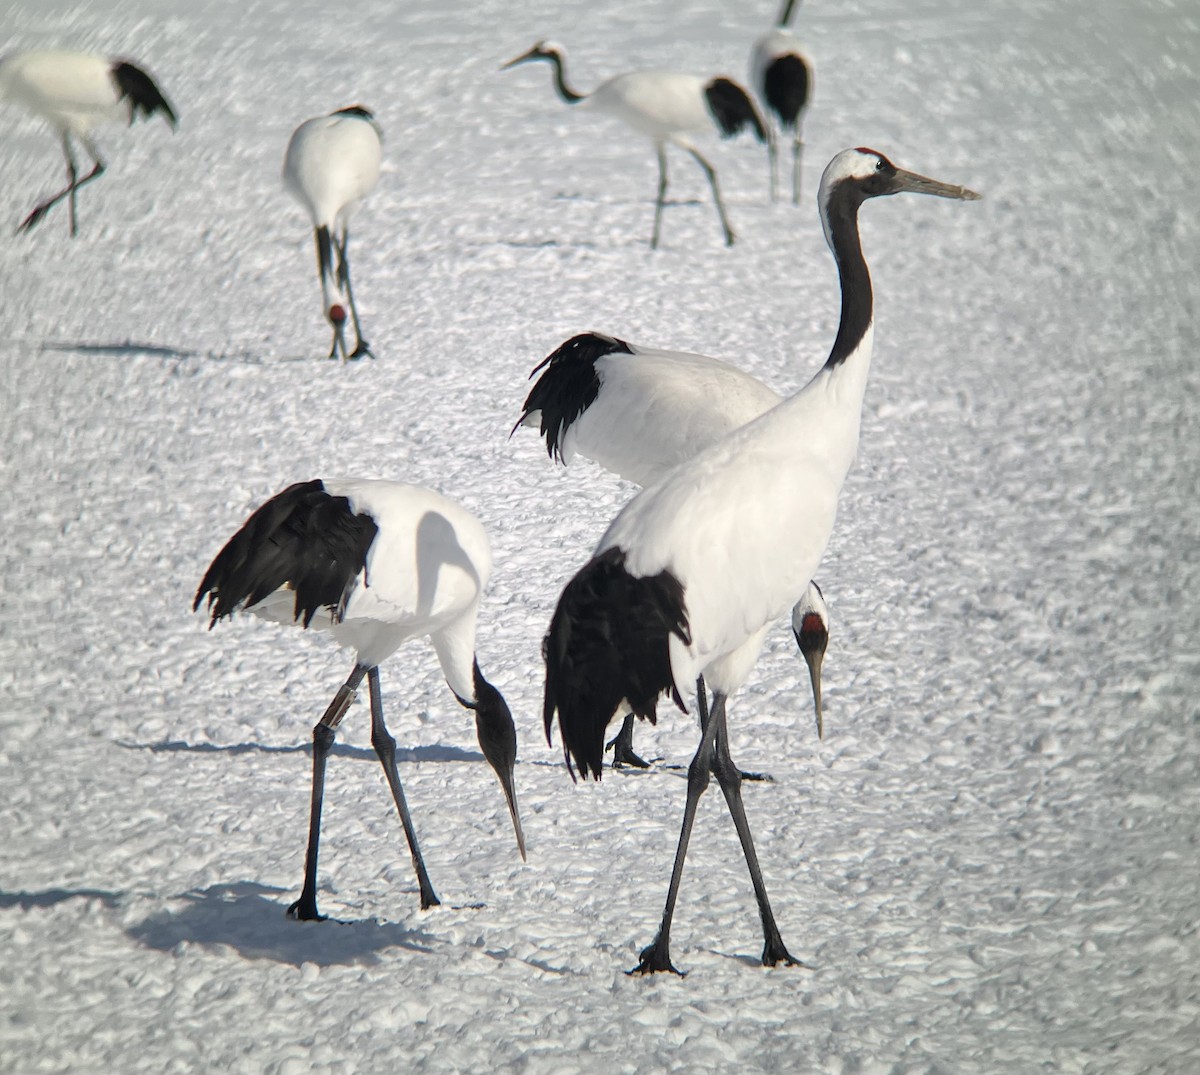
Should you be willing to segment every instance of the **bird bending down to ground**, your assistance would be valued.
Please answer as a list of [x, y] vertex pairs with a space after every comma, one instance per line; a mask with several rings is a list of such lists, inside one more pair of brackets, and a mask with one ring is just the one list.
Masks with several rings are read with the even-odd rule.
[[[348, 255], [349, 219], [359, 200], [373, 190], [380, 176], [382, 132], [371, 111], [356, 105], [301, 122], [288, 141], [283, 170], [284, 185], [307, 211], [314, 226], [318, 271], [322, 291], [324, 315], [334, 330], [330, 358], [357, 359], [372, 354], [364, 339], [352, 290]], [[346, 350], [345, 327], [347, 304], [353, 321], [356, 341], [353, 351]]]
[[365, 675], [369, 684], [372, 725], [371, 742], [381, 762], [407, 837], [424, 909], [439, 903], [426, 871], [397, 770], [394, 741], [384, 723], [378, 665], [410, 639], [428, 635], [452, 693], [464, 707], [474, 711], [480, 748], [500, 780], [523, 860], [525, 848], [514, 788], [515, 727], [504, 697], [484, 678], [475, 655], [476, 615], [492, 564], [486, 533], [477, 519], [456, 503], [426, 488], [381, 480], [313, 481], [294, 484], [259, 507], [216, 556], [198, 588], [193, 611], [206, 599], [210, 625], [242, 609], [268, 620], [329, 631], [337, 642], [357, 651], [353, 670], [313, 730], [313, 769], [310, 826], [302, 894], [287, 913], [302, 920], [318, 919], [316, 877], [325, 765], [339, 727]]
[[[729, 363], [702, 355], [644, 348], [598, 333], [586, 333], [566, 341], [535, 368], [530, 377], [542, 373], [527, 396], [517, 426], [538, 427], [550, 457], [567, 465], [578, 453], [611, 472], [644, 488], [654, 484], [674, 467], [782, 401], [782, 397], [761, 382]], [[813, 582], [794, 610], [793, 624], [812, 682], [819, 734], [823, 734], [820, 669], [828, 638], [828, 613], [818, 586]], [[633, 715], [629, 713], [613, 742], [614, 765], [648, 766], [632, 749]]]
[[854, 149], [838, 153], [825, 169], [818, 196], [823, 231], [837, 263], [842, 295], [838, 333], [825, 365], [799, 392], [701, 452], [634, 497], [609, 526], [590, 560], [564, 588], [544, 643], [546, 666], [543, 718], [548, 739], [555, 714], [570, 775], [601, 777], [605, 727], [625, 701], [637, 716], [654, 719], [659, 695], [666, 692], [683, 709], [681, 691], [703, 676], [714, 695], [711, 710], [700, 699], [701, 742], [689, 768], [685, 812], [659, 935], [642, 952], [636, 972], [673, 971], [668, 938], [698, 800], [715, 774], [733, 818], [755, 890], [764, 936], [763, 965], [799, 963], [786, 949], [770, 906], [741, 797], [739, 772], [730, 755], [725, 703], [754, 668], [767, 628], [799, 599], [816, 570], [832, 531], [840, 489], [857, 452], [861, 410], [873, 345], [873, 295], [859, 236], [858, 211], [866, 199], [905, 191], [958, 199], [978, 198], [973, 192], [898, 169], [876, 150]]
[[[158, 112], [173, 130], [177, 125], [177, 115], [149, 74], [129, 61], [64, 50], [42, 50], [15, 53], [0, 59], [0, 95], [20, 104], [58, 130], [67, 167], [68, 186], [38, 204], [20, 224], [17, 232], [29, 232], [58, 202], [68, 199], [71, 237], [77, 236], [77, 190], [104, 173], [106, 166], [91, 136], [92, 129], [103, 122], [127, 120], [130, 126], [139, 115], [149, 118]], [[71, 138], [77, 138], [92, 159], [94, 167], [80, 178]]]
[[[813, 70], [811, 61], [802, 48], [799, 39], [788, 27], [798, 0], [785, 0], [776, 27], [756, 41], [753, 47], [751, 61], [752, 82], [768, 113], [774, 114], [783, 133], [792, 135], [792, 202], [799, 205], [801, 184], [801, 159], [803, 147], [802, 116], [810, 103], [813, 85]], [[776, 199], [778, 183], [776, 155], [771, 153], [771, 186], [772, 200]]]
[[668, 186], [666, 148], [668, 142], [689, 153], [705, 173], [712, 192], [726, 245], [732, 245], [736, 238], [729, 223], [720, 193], [715, 170], [687, 136], [716, 130], [723, 137], [732, 137], [749, 127], [760, 141], [767, 141], [767, 127], [747, 91], [731, 79], [720, 77], [707, 80], [694, 75], [657, 71], [637, 71], [611, 77], [587, 95], [576, 92], [566, 84], [564, 48], [555, 42], [540, 41], [525, 53], [504, 64], [502, 70], [528, 62], [543, 60], [554, 66], [555, 87], [566, 104], [582, 104], [615, 117], [635, 131], [653, 140], [660, 168], [651, 249], [658, 247], [663, 207]]

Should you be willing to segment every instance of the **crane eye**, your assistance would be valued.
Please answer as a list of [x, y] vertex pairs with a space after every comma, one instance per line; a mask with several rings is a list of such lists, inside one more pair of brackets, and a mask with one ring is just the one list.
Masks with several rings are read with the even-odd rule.
[[876, 163], [875, 170], [878, 172], [883, 172], [885, 169], [885, 164], [882, 158], [878, 158]]

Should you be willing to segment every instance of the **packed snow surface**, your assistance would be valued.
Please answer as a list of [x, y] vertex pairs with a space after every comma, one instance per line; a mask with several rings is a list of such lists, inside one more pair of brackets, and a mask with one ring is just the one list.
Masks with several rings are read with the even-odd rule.
[[[660, 251], [647, 250], [656, 172], [652, 147], [607, 119], [561, 105], [544, 66], [497, 69], [543, 36], [563, 42], [578, 87], [639, 66], [745, 76], [753, 39], [770, 26], [776, 3], [374, 2], [331, 7], [313, 0], [22, 0], [0, 6], [4, 50], [65, 46], [136, 59], [158, 79], [182, 121], [98, 131], [109, 172], [80, 193], [77, 240], [61, 206], [26, 237], [14, 228], [65, 172], [54, 134], [13, 107], [0, 109], [0, 535], [0, 1071], [13, 1072], [698, 1071], [1188, 1073], [1200, 1070], [1200, 747], [1200, 372], [1200, 9], [1174, 0], [1055, 0], [804, 3], [795, 24], [817, 66], [800, 208], [768, 202], [765, 151], [751, 141], [707, 141], [740, 242], [724, 249], [703, 175], [676, 151]], [[688, 976], [627, 977], [660, 917], [697, 730], [668, 706], [636, 738], [656, 768], [575, 787], [541, 731], [541, 640], [560, 591], [633, 488], [582, 460], [557, 468], [529, 429], [509, 437], [534, 365], [569, 335], [586, 330], [726, 358], [787, 393], [818, 369], [837, 330], [837, 281], [814, 206], [821, 167], [840, 148], [860, 145], [985, 196], [974, 204], [903, 196], [867, 204], [862, 229], [876, 288], [876, 348], [858, 458], [819, 578], [832, 609], [824, 742], [816, 739], [806, 672], [784, 622], [729, 710], [734, 758], [775, 778], [744, 791], [763, 869], [786, 944], [812, 968], [761, 968], [759, 921], [733, 825], [715, 787], [701, 802], [675, 924], [672, 956]], [[308, 813], [310, 729], [353, 661], [326, 638], [242, 618], [210, 631], [189, 605], [208, 561], [256, 505], [294, 480], [377, 476], [427, 484], [466, 503], [488, 525], [497, 566], [480, 617], [479, 660], [513, 707], [521, 746], [516, 778], [531, 857], [521, 864], [500, 791], [427, 645], [411, 644], [381, 667], [387, 716], [402, 749], [400, 770], [441, 906], [424, 913], [360, 700], [346, 719], [328, 771], [318, 924], [284, 918], [300, 887]], [[352, 223], [355, 290], [376, 361], [330, 363], [308, 222], [279, 183], [287, 136], [302, 119], [359, 102], [374, 110], [385, 133], [383, 177]]]

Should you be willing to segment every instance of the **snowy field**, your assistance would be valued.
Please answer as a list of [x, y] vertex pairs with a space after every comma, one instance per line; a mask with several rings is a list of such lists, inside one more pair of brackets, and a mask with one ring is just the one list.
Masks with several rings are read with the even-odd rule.
[[[62, 177], [55, 138], [15, 108], [0, 109], [0, 474], [0, 1070], [7, 1072], [513, 1072], [1188, 1073], [1200, 1071], [1200, 637], [1200, 210], [1200, 6], [1191, 0], [806, 2], [797, 22], [818, 68], [800, 210], [766, 202], [765, 154], [753, 143], [710, 144], [740, 244], [724, 249], [700, 173], [677, 156], [661, 251], [647, 250], [655, 176], [652, 150], [605, 120], [561, 107], [545, 67], [497, 68], [543, 35], [565, 43], [580, 88], [625, 68], [661, 66], [744, 77], [752, 39], [769, 25], [775, 3], [589, 3], [559, 0], [382, 3], [331, 6], [313, 0], [26, 0], [0, 4], [1, 49], [76, 46], [139, 59], [157, 76], [182, 120], [100, 132], [110, 172], [81, 193], [78, 239], [59, 210], [25, 238], [14, 226]], [[816, 740], [805, 669], [782, 623], [730, 713], [735, 758], [776, 781], [746, 787], [747, 808], [785, 942], [814, 969], [759, 967], [760, 926], [732, 823], [715, 789], [702, 801], [672, 939], [683, 978], [626, 976], [657, 928], [682, 810], [693, 723], [670, 713], [636, 739], [660, 766], [577, 788], [540, 732], [541, 640], [558, 594], [631, 489], [587, 463], [557, 469], [529, 430], [508, 439], [534, 365], [569, 334], [588, 329], [729, 358], [783, 391], [799, 387], [825, 358], [836, 327], [838, 290], [813, 203], [821, 168], [837, 149], [877, 147], [903, 166], [982, 191], [980, 203], [882, 198], [863, 209], [864, 242], [876, 285], [876, 348], [859, 453], [820, 579], [832, 608], [824, 742]], [[208, 632], [189, 604], [206, 564], [254, 505], [294, 480], [345, 474], [425, 482], [467, 503], [489, 526], [497, 565], [481, 619], [478, 655], [518, 720], [517, 782], [531, 857], [521, 865], [498, 787], [427, 646], [413, 644], [382, 667], [386, 707], [440, 909], [424, 912], [359, 703], [330, 762], [320, 877], [325, 924], [285, 919], [302, 879], [312, 726], [352, 662], [326, 640], [244, 619]], [[375, 109], [386, 134], [383, 179], [355, 224], [355, 285], [376, 362], [328, 363], [308, 223], [278, 182], [283, 146], [300, 119], [358, 101]]]

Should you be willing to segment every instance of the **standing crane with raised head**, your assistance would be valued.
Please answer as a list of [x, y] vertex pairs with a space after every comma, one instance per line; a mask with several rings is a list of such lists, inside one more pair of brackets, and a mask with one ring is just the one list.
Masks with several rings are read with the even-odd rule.
[[904, 192], [971, 201], [975, 192], [901, 170], [879, 152], [862, 148], [841, 151], [825, 168], [818, 196], [821, 223], [838, 268], [842, 314], [827, 362], [801, 390], [682, 464], [633, 498], [608, 527], [591, 560], [566, 584], [544, 643], [546, 666], [543, 719], [548, 739], [556, 718], [570, 775], [601, 777], [605, 727], [625, 702], [636, 715], [653, 720], [659, 696], [666, 693], [686, 712], [681, 693], [703, 676], [714, 695], [711, 710], [700, 700], [701, 740], [689, 768], [685, 811], [662, 920], [655, 940], [643, 950], [635, 972], [677, 971], [670, 959], [670, 930], [698, 801], [714, 774], [731, 812], [754, 887], [764, 935], [763, 965], [798, 964], [783, 942], [766, 891], [741, 796], [739, 771], [730, 756], [726, 701], [752, 672], [768, 628], [802, 596], [819, 564], [832, 531], [840, 490], [857, 452], [861, 412], [873, 348], [873, 292], [859, 234], [859, 209], [867, 199]]
[[555, 87], [561, 99], [569, 105], [580, 105], [611, 115], [654, 143], [660, 171], [650, 248], [657, 249], [668, 183], [666, 148], [669, 143], [687, 152], [703, 170], [710, 186], [726, 245], [734, 244], [736, 236], [730, 226], [720, 192], [716, 171], [691, 140], [690, 135], [715, 132], [728, 139], [749, 128], [762, 143], [769, 137], [764, 121], [746, 90], [728, 77], [706, 79], [694, 75], [661, 71], [634, 71], [609, 78], [588, 94], [579, 93], [568, 85], [565, 73], [565, 49], [553, 41], [538, 41], [531, 49], [501, 66], [503, 71], [527, 62], [544, 61], [553, 65]]
[[301, 920], [321, 919], [316, 900], [317, 865], [326, 761], [341, 723], [364, 677], [368, 680], [372, 724], [371, 741], [384, 771], [409, 844], [423, 910], [439, 903], [427, 873], [396, 765], [396, 745], [384, 722], [378, 666], [407, 641], [428, 635], [450, 688], [461, 705], [474, 711], [480, 748], [500, 781], [523, 860], [526, 847], [515, 795], [516, 733], [511, 713], [501, 693], [483, 677], [475, 652], [476, 620], [482, 591], [490, 576], [491, 554], [482, 523], [457, 503], [427, 488], [380, 480], [312, 481], [294, 484], [258, 507], [216, 556], [199, 585], [192, 610], [205, 602], [211, 625], [241, 609], [274, 622], [328, 631], [337, 642], [357, 651], [353, 670], [313, 729], [313, 765], [310, 822], [302, 894], [287, 913]]

